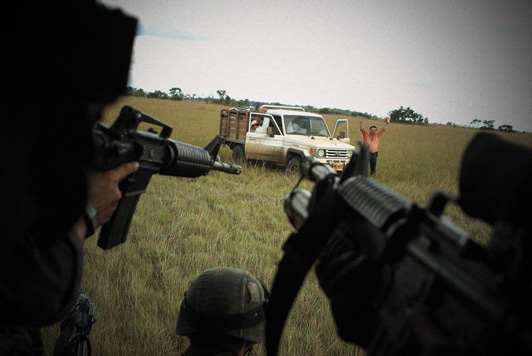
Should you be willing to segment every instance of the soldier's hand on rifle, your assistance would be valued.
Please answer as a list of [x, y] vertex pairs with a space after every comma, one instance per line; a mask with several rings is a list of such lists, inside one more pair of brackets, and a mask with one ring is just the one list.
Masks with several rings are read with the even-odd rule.
[[89, 202], [93, 205], [97, 212], [97, 220], [100, 226], [107, 223], [111, 218], [117, 207], [122, 195], [118, 185], [124, 178], [138, 170], [139, 166], [139, 162], [127, 162], [111, 170], [93, 173], [91, 184], [91, 191], [89, 197]]
[[328, 242], [325, 249], [321, 254], [316, 265], [315, 270], [320, 286], [328, 297], [339, 336], [343, 339], [367, 348], [377, 327], [377, 313], [375, 301], [372, 296], [380, 296], [382, 286], [375, 282], [385, 274], [385, 271], [379, 270], [374, 262], [368, 256], [359, 254], [347, 241], [333, 236]]
[[[130, 174], [138, 170], [139, 166], [139, 162], [129, 162], [118, 166], [111, 170], [94, 173], [91, 178], [89, 198], [89, 202], [95, 210], [95, 216], [88, 217], [91, 222], [87, 222], [87, 216], [81, 216], [73, 227], [82, 242], [87, 237], [91, 235], [97, 227], [102, 225], [109, 221], [117, 208], [119, 202], [122, 197], [122, 194], [119, 188], [119, 183]], [[90, 224], [93, 226], [88, 226]]]
[[[366, 347], [369, 342], [371, 335], [366, 333], [371, 329], [366, 325], [367, 317], [360, 317], [366, 314], [370, 314], [374, 311], [368, 308], [368, 302], [364, 298], [367, 292], [363, 282], [363, 276], [367, 271], [367, 262], [363, 256], [359, 256], [354, 251], [350, 251], [338, 256], [320, 256], [315, 270], [319, 281], [320, 286], [327, 296], [329, 300], [331, 309], [337, 329], [338, 335], [345, 340]], [[358, 328], [365, 330], [364, 334], [360, 334]]]

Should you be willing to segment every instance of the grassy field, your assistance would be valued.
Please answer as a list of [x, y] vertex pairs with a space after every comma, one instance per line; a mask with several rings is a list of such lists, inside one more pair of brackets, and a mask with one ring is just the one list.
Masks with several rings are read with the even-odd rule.
[[[295, 185], [297, 178], [285, 176], [282, 171], [259, 166], [245, 166], [242, 175], [236, 176], [215, 172], [197, 179], [154, 176], [146, 193], [141, 197], [126, 243], [108, 251], [100, 250], [96, 244], [97, 236], [86, 241], [84, 277], [82, 286], [95, 304], [97, 321], [91, 332], [93, 355], [177, 355], [188, 346], [188, 341], [174, 333], [178, 309], [187, 288], [193, 277], [209, 267], [232, 266], [248, 270], [271, 285], [278, 262], [282, 256], [281, 246], [292, 230], [282, 207], [283, 198]], [[392, 123], [382, 138], [376, 180], [409, 199], [424, 205], [434, 188], [457, 192], [460, 158], [465, 147], [478, 130], [438, 125], [418, 126]], [[281, 355], [364, 355], [363, 351], [343, 342], [337, 337], [327, 300], [319, 288], [315, 275], [310, 273], [288, 320], [281, 343]], [[139, 98], [124, 98], [108, 109], [103, 121], [110, 125], [124, 104], [128, 104], [173, 126], [172, 139], [204, 147], [218, 132], [219, 106], [189, 101], [178, 102]], [[450, 207], [445, 212], [457, 225], [484, 241], [488, 239], [491, 230], [485, 224], [465, 217], [456, 207]], [[509, 140], [532, 147], [532, 134], [500, 134]], [[361, 138], [358, 118], [350, 118], [349, 134], [353, 143]], [[58, 329], [56, 325], [45, 330], [45, 339], [50, 356]], [[226, 146], [220, 150], [222, 161], [230, 161], [231, 151]], [[381, 128], [383, 120], [365, 120], [366, 129], [373, 123]], [[338, 117], [325, 117], [331, 130]], [[303, 182], [302, 187], [311, 191], [311, 182]], [[257, 355], [265, 354], [261, 346], [255, 348]]]

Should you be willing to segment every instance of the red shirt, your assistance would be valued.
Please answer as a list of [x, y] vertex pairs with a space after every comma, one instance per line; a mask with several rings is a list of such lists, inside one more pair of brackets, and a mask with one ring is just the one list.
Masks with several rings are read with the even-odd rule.
[[369, 146], [369, 150], [370, 154], [378, 151], [378, 147], [379, 141], [382, 135], [386, 129], [385, 127], [382, 127], [380, 131], [374, 135], [370, 135], [365, 129], [361, 129], [361, 131], [363, 135], [363, 144], [368, 144]]

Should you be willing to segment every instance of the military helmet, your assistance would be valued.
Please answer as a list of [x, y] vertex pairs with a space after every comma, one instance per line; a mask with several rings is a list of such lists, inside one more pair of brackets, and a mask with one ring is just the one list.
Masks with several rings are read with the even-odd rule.
[[263, 282], [246, 271], [237, 268], [227, 267], [219, 267], [206, 270], [194, 279], [185, 295], [179, 311], [176, 329], [177, 334], [188, 336], [194, 334], [221, 334], [228, 335], [252, 342], [263, 342], [264, 336], [265, 315], [269, 296], [267, 287]]

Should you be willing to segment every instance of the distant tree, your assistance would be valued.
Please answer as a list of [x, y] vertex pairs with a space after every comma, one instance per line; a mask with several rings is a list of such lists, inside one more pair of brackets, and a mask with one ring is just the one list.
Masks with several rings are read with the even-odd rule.
[[126, 95], [130, 96], [141, 97], [146, 97], [146, 95], [147, 95], [143, 89], [139, 88], [139, 89], [132, 87], [128, 86], [127, 88]]
[[181, 89], [176, 87], [174, 87], [169, 90], [170, 95], [170, 99], [173, 100], [182, 101], [184, 96], [184, 95]]
[[391, 121], [404, 122], [424, 123], [428, 123], [428, 119], [425, 119], [422, 114], [417, 113], [412, 109], [408, 106], [406, 109], [401, 106], [399, 109], [393, 110], [388, 113]]
[[484, 120], [483, 122], [484, 126], [480, 127], [480, 129], [487, 130], [494, 130], [494, 124], [495, 120]]
[[512, 125], [502, 125], [498, 127], [498, 130], [504, 132], [515, 132]]
[[216, 91], [219, 96], [219, 103], [222, 104], [224, 103], [227, 95], [226, 92], [226, 90], [218, 90]]
[[149, 98], [162, 99], [169, 99], [169, 98], [168, 94], [159, 90], [157, 90], [153, 92], [149, 92], [146, 96]]
[[474, 119], [470, 124], [471, 127], [475, 127], [475, 128], [480, 126], [481, 122], [479, 119]]

